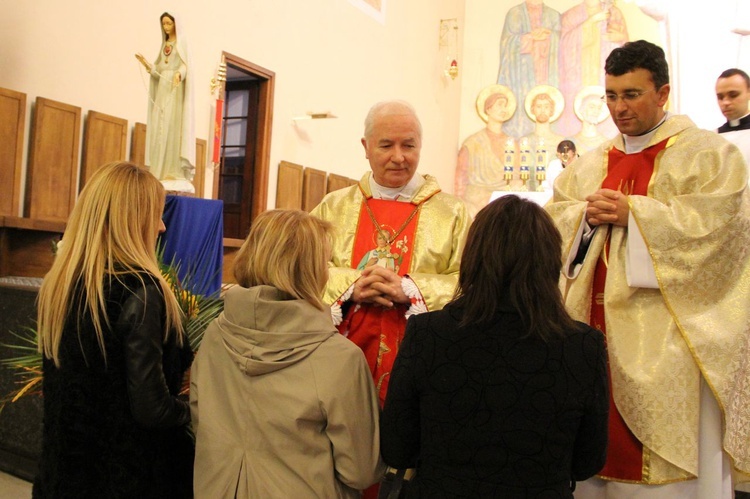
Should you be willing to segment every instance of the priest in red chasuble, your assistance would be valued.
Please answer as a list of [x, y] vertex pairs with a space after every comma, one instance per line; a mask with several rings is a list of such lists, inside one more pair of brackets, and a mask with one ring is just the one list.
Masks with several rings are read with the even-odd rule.
[[747, 171], [740, 150], [721, 137], [696, 127], [688, 117], [664, 112], [670, 89], [667, 63], [662, 48], [642, 40], [614, 49], [605, 63], [605, 101], [620, 134], [580, 158], [556, 178], [553, 197], [546, 207], [563, 235], [564, 264], [561, 285], [569, 312], [577, 318], [605, 332], [608, 347], [611, 391], [608, 458], [598, 477], [580, 483], [575, 498], [733, 498], [733, 487], [750, 469], [750, 195], [747, 189]]
[[379, 393], [381, 406], [385, 399], [390, 371], [410, 315], [442, 308], [451, 298], [456, 288], [460, 259], [470, 220], [463, 202], [449, 194], [443, 193], [433, 176], [417, 174], [422, 142], [421, 125], [411, 105], [400, 101], [381, 102], [372, 107], [366, 119], [363, 146], [372, 171], [365, 174], [357, 185], [335, 191], [327, 195], [311, 213], [334, 224], [336, 231], [324, 301], [331, 304], [333, 319], [340, 332], [363, 349]]

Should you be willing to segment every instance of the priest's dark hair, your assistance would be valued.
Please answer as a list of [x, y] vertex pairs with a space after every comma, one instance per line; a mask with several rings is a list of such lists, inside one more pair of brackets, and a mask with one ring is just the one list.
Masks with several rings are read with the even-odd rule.
[[485, 206], [476, 216], [470, 228], [461, 261], [458, 287], [450, 306], [460, 307], [463, 311], [461, 326], [485, 325], [491, 323], [510, 304], [520, 317], [530, 337], [538, 337], [544, 341], [577, 329], [576, 323], [567, 313], [558, 284], [561, 266], [561, 236], [549, 215], [538, 204], [514, 195], [506, 195]]
[[737, 75], [741, 76], [744, 80], [747, 88], [750, 88], [750, 78], [746, 72], [738, 68], [731, 68], [724, 71], [719, 75], [719, 79], [724, 78], [729, 78], [733, 76]]
[[604, 69], [606, 74], [614, 76], [620, 76], [638, 69], [644, 69], [650, 72], [653, 81], [657, 90], [669, 83], [669, 71], [664, 51], [661, 47], [644, 40], [628, 42], [612, 51], [606, 60]]

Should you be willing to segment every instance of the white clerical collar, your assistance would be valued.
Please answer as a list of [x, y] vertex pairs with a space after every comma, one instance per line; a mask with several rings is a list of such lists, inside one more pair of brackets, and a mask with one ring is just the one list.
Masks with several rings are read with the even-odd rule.
[[750, 115], [750, 112], [745, 115], [735, 120], [729, 120], [729, 122], [728, 122], [730, 127], [734, 128], [740, 125], [741, 120]]
[[370, 175], [369, 181], [370, 183], [370, 187], [373, 197], [377, 199], [394, 200], [405, 202], [409, 202], [423, 185], [425, 183], [425, 179], [420, 175], [415, 173], [407, 184], [401, 187], [391, 188], [379, 185], [374, 179], [374, 175]]
[[661, 121], [653, 128], [644, 134], [636, 136], [631, 136], [623, 134], [623, 138], [625, 145], [625, 150], [626, 154], [632, 154], [640, 152], [648, 146], [653, 136], [661, 125], [670, 117], [670, 113], [667, 111]]

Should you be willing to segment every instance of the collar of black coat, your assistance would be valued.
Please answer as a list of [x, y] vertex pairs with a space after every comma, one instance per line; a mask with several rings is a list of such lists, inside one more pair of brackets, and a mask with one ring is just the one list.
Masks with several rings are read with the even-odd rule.
[[718, 133], [722, 133], [741, 130], [750, 129], [750, 114], [748, 114], [738, 120], [738, 124], [734, 127], [728, 120], [725, 124], [718, 128]]

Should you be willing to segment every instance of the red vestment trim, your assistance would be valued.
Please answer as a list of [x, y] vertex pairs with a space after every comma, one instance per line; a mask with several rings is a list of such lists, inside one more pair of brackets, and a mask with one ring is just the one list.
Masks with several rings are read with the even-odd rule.
[[[370, 198], [363, 202], [360, 211], [351, 260], [353, 268], [363, 269], [371, 265], [380, 265], [390, 269], [403, 276], [408, 273], [419, 215], [414, 216], [400, 232], [402, 226], [418, 207], [413, 203], [374, 199]], [[338, 327], [339, 331], [346, 336], [363, 350], [379, 394], [379, 400], [382, 408], [388, 388], [389, 376], [406, 327], [406, 319], [405, 314], [410, 305], [398, 305], [390, 309], [368, 304], [353, 304]], [[389, 231], [389, 238], [396, 237], [389, 245], [378, 239], [378, 231], [365, 206], [365, 202], [369, 203], [370, 208], [381, 230]]]
[[[643, 445], [629, 429], [615, 405], [612, 392], [611, 377], [609, 375], [610, 393], [609, 426], [609, 439], [606, 464], [599, 474], [604, 477], [622, 480], [643, 481]], [[602, 188], [620, 191], [627, 195], [635, 195], [646, 196], [649, 183], [653, 174], [656, 156], [666, 147], [667, 139], [638, 153], [628, 154], [613, 148], [609, 151], [607, 176], [602, 183]], [[604, 302], [609, 244], [607, 243], [604, 250], [606, 257], [598, 260], [593, 281], [590, 324], [607, 334]]]
[[[406, 274], [409, 267], [416, 226], [418, 217], [414, 216], [400, 232], [396, 234], [418, 206], [410, 203], [377, 199], [371, 199], [363, 201], [360, 211], [357, 232], [354, 241], [352, 259], [352, 267], [362, 269], [370, 265], [381, 265], [392, 269], [402, 276]], [[385, 245], [383, 241], [378, 239], [378, 230], [368, 213], [365, 203], [368, 204], [381, 230], [388, 232], [388, 238], [394, 238], [390, 245]]]

